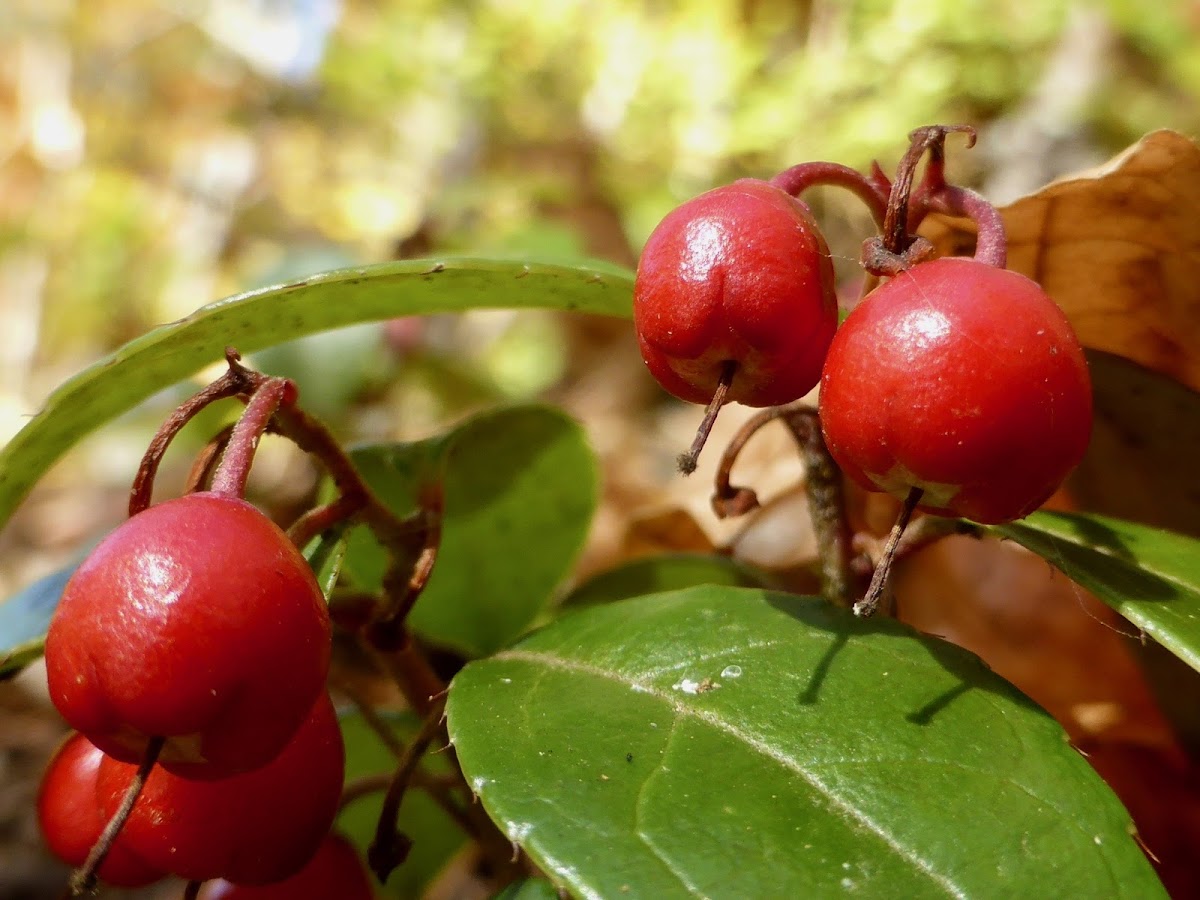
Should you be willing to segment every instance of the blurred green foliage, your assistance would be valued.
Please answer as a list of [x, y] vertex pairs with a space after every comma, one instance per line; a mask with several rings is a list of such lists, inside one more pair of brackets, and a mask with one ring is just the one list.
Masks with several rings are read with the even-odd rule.
[[[22, 412], [81, 364], [154, 325], [262, 280], [281, 266], [319, 269], [331, 251], [354, 262], [456, 251], [602, 256], [628, 264], [648, 232], [669, 206], [724, 179], [770, 173], [807, 158], [833, 159], [855, 166], [898, 158], [910, 128], [936, 120], [985, 124], [1018, 111], [1040, 82], [1082, 14], [1099, 23], [1106, 61], [1079, 108], [1051, 127], [1082, 136], [1104, 156], [1157, 126], [1200, 131], [1200, 25], [1192, 4], [992, 0], [736, 0], [589, 3], [578, 0], [217, 0], [188, 4], [125, 0], [8, 0], [0, 9], [0, 318], [9, 337], [0, 353], [1, 432], [12, 433]], [[551, 383], [565, 361], [530, 353], [529, 336], [548, 344], [545, 323], [512, 321], [467, 355], [465, 379], [493, 385], [498, 396], [529, 394]], [[445, 326], [433, 343], [450, 351], [480, 337]], [[967, 166], [994, 165], [993, 157], [966, 156]]]

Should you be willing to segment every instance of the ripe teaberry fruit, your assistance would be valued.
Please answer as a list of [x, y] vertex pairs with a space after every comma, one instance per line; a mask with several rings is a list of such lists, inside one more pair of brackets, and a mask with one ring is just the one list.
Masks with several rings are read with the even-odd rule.
[[821, 378], [820, 415], [829, 452], [850, 477], [866, 488], [905, 497], [914, 487], [924, 491], [921, 509], [993, 525], [1023, 517], [1045, 502], [1086, 453], [1092, 424], [1092, 398], [1086, 358], [1064, 313], [1034, 280], [969, 258], [952, 257], [922, 263], [900, 273], [869, 295], [846, 319], [832, 343]]
[[332, 832], [322, 843], [313, 857], [299, 872], [289, 878], [272, 884], [256, 886], [236, 885], [225, 880], [208, 882], [200, 894], [200, 900], [331, 900], [373, 900], [375, 895], [362, 862], [354, 848], [340, 835]]
[[[279, 755], [260, 769], [218, 780], [191, 780], [154, 768], [120, 834], [126, 846], [150, 864], [189, 880], [225, 879], [235, 884], [265, 884], [291, 877], [312, 858], [331, 827], [338, 809], [344, 776], [344, 746], [334, 709], [327, 693], [323, 690], [302, 726]], [[96, 795], [104, 816], [111, 816], [119, 806], [135, 774], [137, 766], [104, 757], [97, 778]]]
[[675, 208], [654, 230], [642, 251], [635, 281], [634, 322], [642, 356], [651, 373], [667, 391], [688, 402], [707, 403], [712, 399], [729, 364], [736, 366], [724, 400], [760, 407], [792, 402], [814, 387], [837, 322], [834, 276], [828, 248], [807, 206], [779, 188], [761, 180], [743, 179], [707, 192]]
[[277, 755], [307, 715], [325, 682], [331, 649], [331, 628], [327, 607], [309, 566], [284, 533], [252, 504], [229, 495], [201, 491], [153, 506], [127, 520], [92, 551], [68, 582], [48, 631], [45, 654], [50, 696], [66, 720], [106, 753], [130, 763], [140, 760], [151, 737], [167, 738], [158, 762], [169, 771], [190, 777], [221, 777], [259, 767]]
[[[96, 795], [96, 780], [103, 753], [77, 732], [69, 737], [52, 758], [40, 785], [37, 801], [39, 824], [47, 846], [58, 857], [72, 866], [82, 866], [105, 826]], [[119, 835], [98, 871], [101, 880], [118, 887], [138, 887], [147, 885], [166, 877], [165, 872], [150, 865], [129, 849], [126, 839]]]

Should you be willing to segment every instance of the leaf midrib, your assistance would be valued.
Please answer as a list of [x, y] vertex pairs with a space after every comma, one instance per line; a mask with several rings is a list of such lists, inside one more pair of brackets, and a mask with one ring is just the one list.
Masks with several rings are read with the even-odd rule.
[[683, 704], [675, 696], [627, 675], [577, 660], [568, 659], [536, 651], [513, 649], [496, 654], [492, 659], [498, 661], [514, 661], [541, 665], [560, 671], [586, 675], [614, 682], [660, 700], [670, 707], [677, 716], [698, 720], [734, 738], [800, 778], [826, 800], [835, 814], [841, 814], [844, 820], [873, 834], [900, 859], [926, 877], [949, 897], [966, 898], [968, 893], [944, 875], [934, 870], [927, 861], [916, 855], [883, 826], [863, 814], [794, 758], [778, 751], [714, 713]]

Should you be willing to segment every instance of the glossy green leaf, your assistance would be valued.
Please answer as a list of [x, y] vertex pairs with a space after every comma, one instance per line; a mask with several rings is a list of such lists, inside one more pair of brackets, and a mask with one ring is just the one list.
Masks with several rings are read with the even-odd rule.
[[1042, 556], [1196, 670], [1200, 670], [1200, 541], [1174, 533], [1109, 517], [1040, 511], [1016, 523], [992, 527], [992, 531], [1010, 538]]
[[479, 308], [546, 308], [628, 316], [631, 310], [632, 272], [602, 262], [573, 266], [495, 260], [452, 259], [416, 260], [339, 270], [227, 298], [139, 338], [67, 381], [50, 396], [42, 410], [0, 451], [0, 526], [5, 522], [38, 478], [63, 454], [88, 433], [164, 388], [221, 359], [227, 344], [247, 353], [300, 336], [355, 323], [416, 314], [464, 311]]
[[751, 587], [771, 587], [767, 574], [727, 556], [693, 553], [670, 553], [636, 559], [595, 575], [574, 589], [563, 602], [563, 606], [578, 606], [607, 603], [642, 595], [706, 584]]
[[[401, 806], [399, 821], [400, 830], [414, 841], [407, 860], [395, 870], [380, 893], [385, 897], [408, 898], [422, 896], [427, 888], [466, 842], [467, 837], [450, 816], [420, 789], [411, 789], [406, 794]], [[348, 786], [361, 779], [390, 774], [395, 769], [396, 759], [357, 711], [341, 716], [340, 722], [346, 746], [346, 778]], [[364, 857], [373, 837], [382, 806], [383, 792], [365, 795], [345, 806], [339, 814], [336, 827], [350, 839]], [[385, 714], [384, 721], [394, 729], [400, 742], [410, 740], [420, 726], [416, 717], [410, 714]], [[434, 771], [446, 771], [446, 765], [434, 755], [428, 757]]]
[[[351, 456], [366, 481], [386, 504], [403, 517], [412, 511], [423, 485], [441, 483], [444, 513], [441, 541], [432, 576], [408, 620], [415, 630], [427, 638], [470, 655], [484, 655], [510, 643], [535, 619], [571, 568], [583, 544], [597, 500], [597, 464], [581, 426], [560, 411], [544, 406], [520, 406], [487, 412], [466, 421], [448, 433], [419, 443], [378, 445], [353, 449]], [[349, 580], [363, 589], [378, 590], [387, 559], [365, 528], [352, 531], [344, 569]]]
[[814, 598], [727, 587], [700, 587], [590, 608], [569, 615], [491, 658], [470, 663], [455, 677], [448, 700], [449, 729], [465, 772], [489, 813], [550, 877], [580, 896], [699, 897], [1030, 897], [1062, 892], [1081, 897], [1164, 897], [1153, 870], [1130, 836], [1131, 821], [1121, 804], [1074, 749], [1056, 721], [965, 651], [890, 621], [861, 621]]

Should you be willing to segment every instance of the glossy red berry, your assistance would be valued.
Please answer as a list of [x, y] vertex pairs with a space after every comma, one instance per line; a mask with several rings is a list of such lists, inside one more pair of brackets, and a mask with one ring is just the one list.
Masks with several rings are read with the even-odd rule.
[[[221, 878], [240, 884], [263, 884], [286, 879], [301, 869], [313, 856], [332, 825], [339, 804], [344, 775], [344, 748], [335, 712], [324, 691], [294, 738], [275, 759], [257, 770], [219, 780], [191, 780], [154, 768], [121, 834], [127, 846], [152, 865], [189, 880]], [[105, 757], [100, 766], [96, 792], [106, 816], [116, 811], [137, 767]]]
[[258, 886], [236, 885], [223, 879], [206, 884], [200, 895], [200, 900], [331, 900], [373, 900], [375, 894], [363, 864], [353, 846], [338, 834], [329, 834], [321, 844], [314, 857], [298, 873], [280, 882]]
[[51, 699], [68, 722], [108, 754], [130, 762], [139, 760], [151, 735], [168, 738], [159, 761], [166, 769], [193, 777], [217, 777], [261, 766], [278, 753], [307, 715], [327, 676], [331, 637], [328, 609], [308, 564], [283, 533], [260, 510], [241, 499], [213, 493], [194, 493], [153, 506], [129, 519], [98, 545], [69, 580], [47, 634], [45, 654]]
[[814, 387], [837, 322], [833, 271], [828, 248], [807, 206], [765, 181], [746, 179], [709, 191], [670, 212], [650, 236], [641, 255], [635, 284], [634, 322], [643, 358], [652, 374], [668, 392], [689, 402], [706, 403], [713, 397], [727, 361], [737, 365], [726, 399], [755, 407], [793, 402]]
[[[37, 801], [39, 823], [47, 847], [58, 857], [71, 866], [81, 867], [107, 822], [100, 809], [96, 789], [97, 774], [104, 754], [81, 735], [73, 734], [59, 749], [50, 762], [40, 786]], [[117, 887], [138, 887], [147, 885], [166, 877], [165, 872], [150, 865], [129, 849], [127, 839], [119, 835], [98, 872], [100, 879]]]
[[847, 317], [832, 343], [822, 378], [820, 413], [826, 442], [833, 457], [852, 478], [866, 488], [905, 497], [913, 487], [924, 490], [921, 508], [939, 514], [961, 516], [986, 524], [1018, 519], [1036, 509], [1057, 489], [1086, 452], [1092, 424], [1092, 398], [1086, 358], [1064, 313], [1033, 280], [968, 258], [944, 258], [916, 265], [877, 289]]

